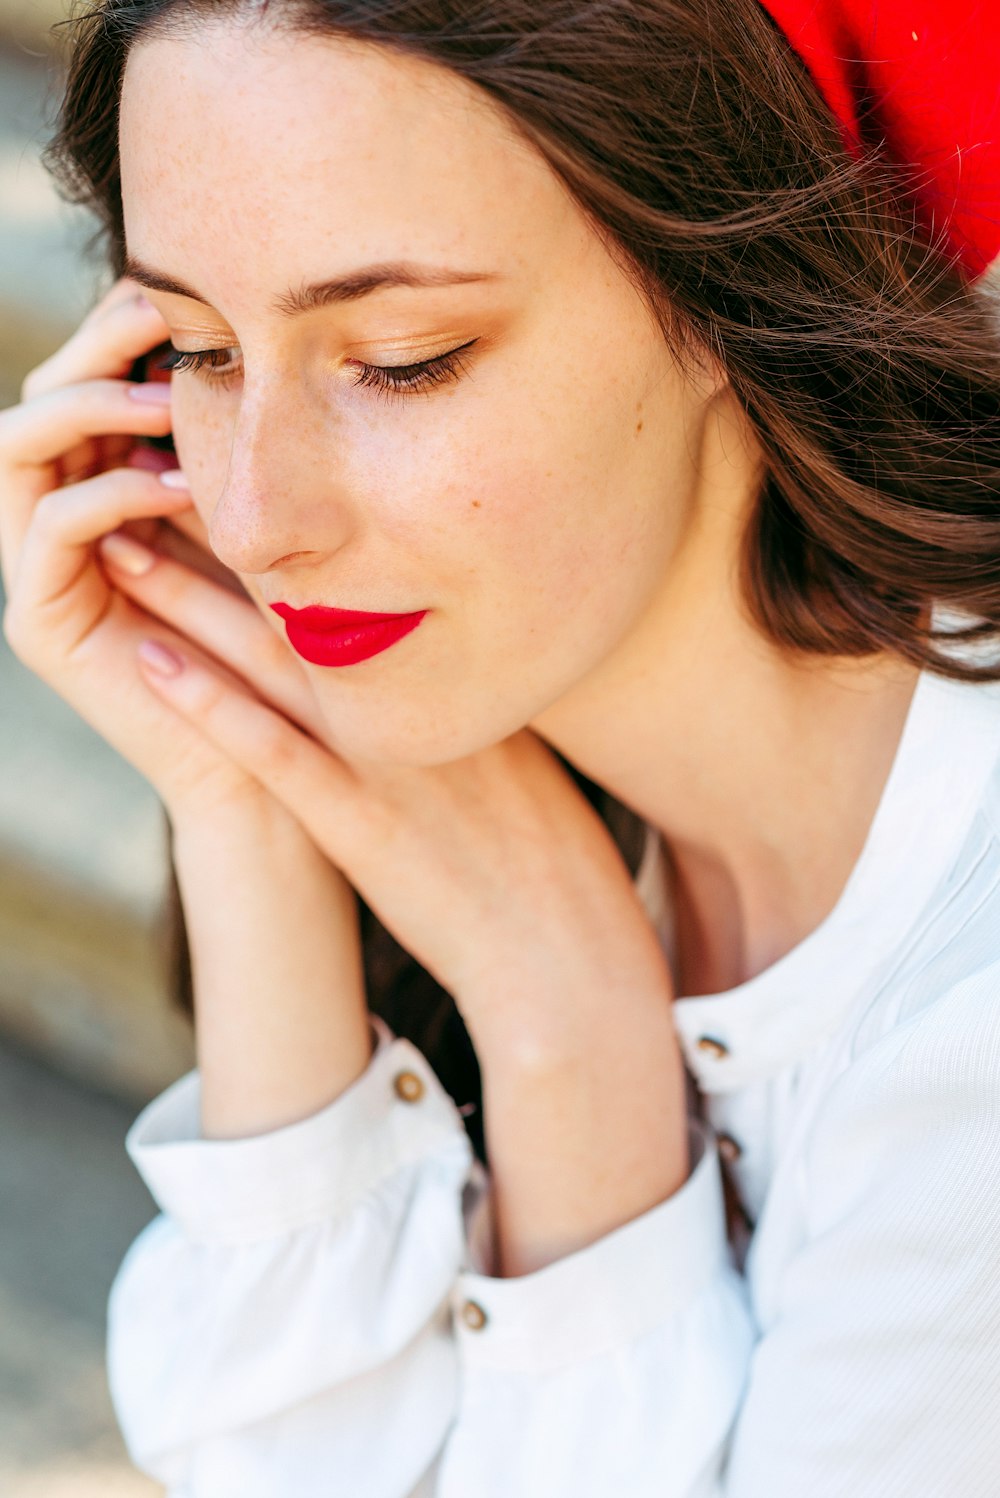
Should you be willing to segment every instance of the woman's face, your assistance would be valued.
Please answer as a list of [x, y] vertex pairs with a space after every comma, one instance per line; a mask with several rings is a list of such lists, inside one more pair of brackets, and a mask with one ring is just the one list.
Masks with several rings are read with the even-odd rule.
[[[126, 68], [121, 111], [121, 169], [129, 254], [192, 292], [150, 290], [180, 351], [216, 350], [216, 366], [173, 374], [176, 451], [217, 556], [238, 574], [276, 633], [285, 632], [270, 603], [396, 613], [426, 612], [417, 628], [377, 655], [348, 666], [306, 664], [334, 746], [350, 758], [405, 764], [442, 763], [498, 742], [629, 657], [629, 641], [669, 583], [696, 507], [698, 428], [712, 392], [682, 376], [645, 305], [540, 155], [517, 138], [482, 93], [434, 65], [341, 41], [279, 35], [220, 21], [185, 39], [156, 39], [136, 47]], [[348, 279], [338, 295], [294, 314], [278, 306], [311, 283]], [[438, 285], [368, 285], [372, 269], [403, 262]], [[455, 358], [406, 375], [411, 387], [395, 391], [380, 368], [438, 361], [458, 348]]]

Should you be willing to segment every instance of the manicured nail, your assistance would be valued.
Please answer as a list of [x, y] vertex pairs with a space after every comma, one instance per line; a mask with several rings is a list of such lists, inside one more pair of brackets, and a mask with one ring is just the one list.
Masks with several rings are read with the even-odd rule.
[[157, 405], [169, 405], [171, 398], [171, 383], [167, 381], [146, 381], [144, 382], [131, 382], [128, 386], [128, 395], [132, 400], [142, 403]]
[[155, 559], [153, 554], [143, 545], [130, 537], [119, 533], [109, 533], [100, 539], [98, 545], [101, 555], [113, 566], [132, 576], [140, 576], [148, 572], [153, 567]]
[[147, 665], [157, 674], [169, 677], [177, 676], [184, 668], [184, 661], [175, 651], [158, 642], [148, 640], [142, 642], [138, 648], [138, 654]]
[[190, 490], [190, 484], [185, 474], [179, 469], [169, 469], [160, 472], [159, 477], [160, 483], [171, 489]]

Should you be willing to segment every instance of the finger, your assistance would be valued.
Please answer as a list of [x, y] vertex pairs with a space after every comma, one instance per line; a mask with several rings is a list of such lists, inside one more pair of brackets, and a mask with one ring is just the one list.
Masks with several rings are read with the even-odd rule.
[[308, 828], [311, 836], [334, 863], [339, 863], [358, 804], [356, 783], [348, 767], [330, 751], [248, 691], [236, 687], [173, 645], [165, 650], [162, 641], [144, 641], [138, 651], [138, 664], [148, 685], [205, 735], [220, 751], [258, 781]]
[[134, 461], [133, 454], [146, 451], [157, 451], [137, 446], [135, 437], [101, 435], [87, 439], [59, 457], [53, 466], [57, 471], [59, 484], [53, 483], [52, 488], [88, 478], [114, 467], [124, 466], [153, 467], [157, 470], [174, 466], [174, 458], [169, 454], [157, 452], [157, 457], [167, 458], [166, 462], [155, 465]]
[[18, 556], [10, 594], [19, 612], [40, 608], [62, 597], [80, 577], [82, 570], [91, 559], [91, 546], [103, 534], [116, 528], [122, 521], [176, 508], [190, 502], [186, 492], [172, 491], [159, 484], [155, 478], [136, 470], [118, 469], [63, 489], [51, 491], [38, 502]]
[[285, 640], [244, 593], [242, 598], [186, 566], [139, 544], [134, 537], [116, 532], [102, 538], [97, 548], [117, 587], [145, 611], [191, 639], [309, 733], [321, 729], [311, 688]]
[[96, 379], [83, 383], [50, 391], [29, 401], [0, 411], [0, 465], [6, 468], [35, 467], [50, 463], [84, 439], [112, 433], [139, 436], [166, 435], [170, 428], [170, 398], [167, 384], [155, 387], [166, 394], [155, 400], [134, 393], [147, 387], [112, 379]]
[[256, 604], [260, 601], [255, 591], [217, 557], [210, 544], [207, 530], [193, 505], [189, 508], [163, 518], [161, 547], [175, 557], [215, 580], [239, 597], [248, 598]]
[[143, 286], [134, 278], [122, 275], [113, 281], [86, 315], [84, 321], [96, 320], [106, 312], [123, 301], [134, 300], [146, 294]]
[[81, 320], [80, 326], [91, 326], [95, 324], [119, 306], [129, 302], [139, 305], [148, 299], [145, 289], [139, 282], [128, 276], [122, 276], [113, 281], [107, 289], [87, 311]]
[[145, 298], [145, 293], [140, 284], [128, 277], [121, 277], [111, 283], [103, 294], [99, 294], [96, 302], [85, 312], [80, 321], [80, 326], [91, 326], [117, 306], [127, 301], [138, 302], [140, 298]]
[[[156, 550], [190, 567], [240, 599], [258, 603], [258, 598], [241, 579], [221, 562], [211, 550], [206, 547], [183, 527], [176, 528], [165, 518], [161, 523], [159, 533], [150, 542]], [[183, 510], [176, 518], [186, 522], [189, 512]]]
[[221, 562], [211, 548], [204, 523], [193, 506], [167, 516], [128, 522], [125, 531], [160, 555], [170, 556], [217, 582], [238, 597], [257, 602], [256, 594], [233, 572]]
[[171, 516], [170, 521], [171, 526], [175, 527], [213, 556], [207, 530], [203, 521], [196, 509], [192, 505], [191, 509], [183, 511]]
[[26, 376], [22, 388], [22, 400], [31, 400], [52, 390], [106, 375], [125, 376], [136, 358], [167, 338], [168, 327], [160, 312], [148, 301], [131, 292], [126, 296], [123, 292], [97, 315], [89, 314], [65, 343]]
[[[31, 402], [0, 412], [0, 557], [5, 585], [9, 588], [36, 507], [45, 493], [60, 492], [54, 459], [87, 437], [117, 429], [142, 434], [170, 427], [169, 407], [158, 407], [129, 400], [125, 383], [107, 380], [54, 391]], [[109, 530], [118, 522], [113, 520], [101, 529]], [[177, 504], [167, 503], [164, 509], [177, 509]], [[82, 482], [96, 482], [99, 477]]]

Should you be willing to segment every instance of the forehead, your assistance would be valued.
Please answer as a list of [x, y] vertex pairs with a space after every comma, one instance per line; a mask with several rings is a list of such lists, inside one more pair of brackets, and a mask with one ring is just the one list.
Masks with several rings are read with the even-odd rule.
[[252, 257], [274, 266], [274, 280], [290, 267], [329, 275], [339, 265], [406, 257], [467, 255], [509, 270], [550, 248], [572, 220], [567, 195], [539, 153], [521, 138], [482, 92], [442, 67], [354, 41], [271, 32], [236, 22], [211, 22], [184, 37], [157, 36], [134, 47], [122, 82], [120, 153], [126, 234], [130, 250], [183, 277], [185, 270], [214, 305], [223, 285], [238, 293], [241, 269]]

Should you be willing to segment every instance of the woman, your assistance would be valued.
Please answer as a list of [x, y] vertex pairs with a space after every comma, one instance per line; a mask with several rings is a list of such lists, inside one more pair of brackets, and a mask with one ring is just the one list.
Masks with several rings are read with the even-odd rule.
[[[280, 8], [121, 0], [81, 19], [52, 163], [68, 191], [102, 212], [117, 281], [71, 340], [33, 373], [0, 427], [7, 635], [16, 651], [148, 777], [168, 808], [191, 951], [199, 1066], [141, 1112], [126, 1145], [162, 1209], [120, 1266], [109, 1309], [111, 1391], [133, 1459], [178, 1497], [637, 1498], [938, 1495], [985, 1498], [997, 1479], [1000, 991], [1000, 351], [994, 313], [973, 282], [1000, 229], [974, 202], [941, 231], [940, 181], [916, 187], [870, 136], [849, 138], [787, 32], [754, 0], [305, 4]], [[368, 1006], [357, 896], [455, 1010], [396, 970], [392, 1022]], [[131, 364], [170, 335], [171, 384], [129, 389]], [[135, 444], [174, 431], [179, 468], [156, 475]], [[636, 880], [615, 804], [646, 837]], [[960, 81], [967, 94], [991, 26], [982, 21]]]

